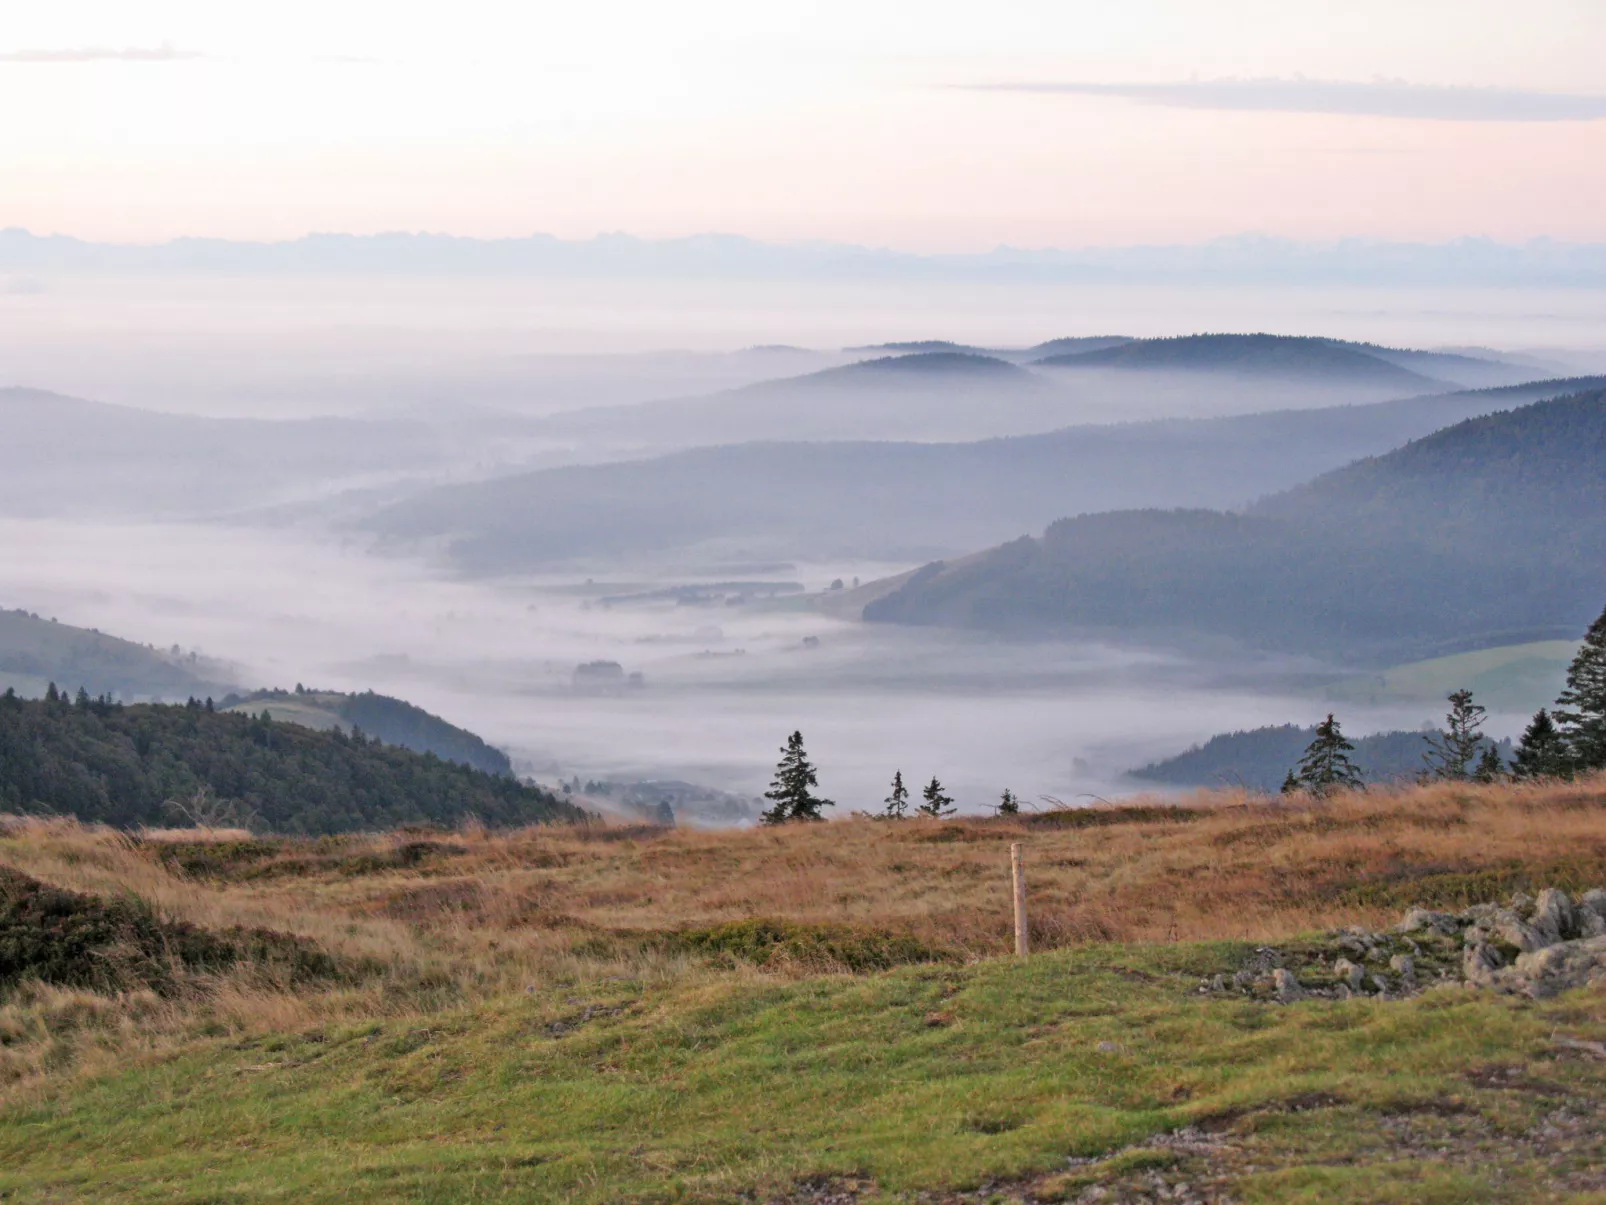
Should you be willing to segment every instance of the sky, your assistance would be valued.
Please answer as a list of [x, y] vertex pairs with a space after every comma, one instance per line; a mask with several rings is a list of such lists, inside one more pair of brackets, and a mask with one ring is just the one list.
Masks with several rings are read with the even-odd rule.
[[739, 2], [732, 0], [546, 2], [297, 0], [250, 6], [190, 0], [61, 0], [9, 10], [0, 37], [0, 226], [139, 243], [188, 235], [275, 240], [317, 231], [425, 230], [472, 236], [735, 233], [772, 241], [829, 240], [920, 251], [1188, 242], [1249, 231], [1312, 240], [1354, 236], [1431, 242], [1466, 236], [1606, 242], [1606, 7], [1597, 0], [1080, 0]]

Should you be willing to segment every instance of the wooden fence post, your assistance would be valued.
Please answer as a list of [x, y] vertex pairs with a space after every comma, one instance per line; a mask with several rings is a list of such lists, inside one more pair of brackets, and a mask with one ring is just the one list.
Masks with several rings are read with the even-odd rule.
[[1010, 847], [1013, 899], [1015, 953], [1017, 957], [1026, 958], [1029, 952], [1026, 906], [1026, 892], [1022, 856], [1022, 844], [1013, 842]]

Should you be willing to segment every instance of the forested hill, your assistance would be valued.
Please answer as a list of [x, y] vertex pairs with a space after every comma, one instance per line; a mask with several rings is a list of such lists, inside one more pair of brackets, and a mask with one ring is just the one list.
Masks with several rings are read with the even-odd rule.
[[0, 691], [11, 687], [24, 696], [42, 696], [51, 681], [73, 690], [83, 687], [94, 695], [109, 694], [126, 699], [183, 699], [191, 696], [222, 695], [229, 687], [230, 670], [225, 665], [177, 649], [161, 650], [91, 630], [63, 624], [23, 610], [0, 610]]
[[513, 772], [508, 756], [476, 735], [406, 701], [370, 691], [353, 694], [297, 688], [295, 692], [276, 690], [256, 692], [240, 701], [226, 700], [227, 710], [256, 715], [265, 711], [272, 719], [322, 729], [358, 730], [369, 737], [419, 752], [425, 752], [490, 773], [505, 776]]
[[204, 705], [117, 705], [87, 697], [26, 701], [9, 692], [0, 697], [0, 812], [60, 814], [121, 827], [183, 823], [184, 813], [168, 803], [174, 800], [216, 822], [240, 824], [274, 832], [317, 834], [392, 828], [409, 824], [451, 825], [471, 816], [496, 827], [584, 819], [587, 814], [546, 791], [425, 754], [352, 736], [207, 709]]
[[1025, 538], [951, 565], [933, 564], [864, 609], [865, 619], [1021, 631], [1097, 630], [1130, 634], [1225, 637], [1264, 648], [1366, 659], [1403, 660], [1474, 647], [1577, 635], [1606, 601], [1606, 392], [1598, 390], [1465, 421], [1382, 456], [1363, 460], [1264, 501], [1243, 514], [1208, 511], [1124, 511], [1057, 521], [1038, 539]]
[[[1214, 787], [1235, 786], [1268, 793], [1276, 792], [1316, 735], [1315, 728], [1288, 724], [1217, 735], [1187, 751], [1131, 771], [1129, 778], [1178, 786]], [[1422, 773], [1427, 745], [1423, 732], [1391, 731], [1355, 738], [1354, 760], [1366, 783], [1410, 781]], [[1511, 743], [1508, 739], [1497, 746], [1507, 761], [1511, 755]]]

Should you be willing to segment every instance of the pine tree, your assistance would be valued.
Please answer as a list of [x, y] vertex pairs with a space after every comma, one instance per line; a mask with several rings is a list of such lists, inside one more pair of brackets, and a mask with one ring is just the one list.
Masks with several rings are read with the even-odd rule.
[[1325, 720], [1317, 726], [1315, 738], [1307, 748], [1297, 768], [1297, 785], [1319, 796], [1337, 789], [1356, 789], [1363, 785], [1362, 776], [1349, 756], [1355, 748], [1343, 735], [1333, 714], [1329, 713]]
[[1498, 746], [1491, 740], [1484, 744], [1478, 761], [1472, 773], [1472, 778], [1475, 782], [1486, 784], [1497, 782], [1505, 776], [1506, 770], [1501, 758]]
[[905, 819], [908, 805], [909, 793], [902, 779], [901, 770], [895, 772], [889, 796], [884, 800], [885, 807], [881, 817], [887, 819]]
[[773, 806], [761, 815], [761, 822], [770, 826], [796, 820], [821, 820], [821, 807], [834, 806], [834, 802], [814, 795], [813, 790], [817, 785], [817, 771], [807, 757], [800, 731], [796, 731], [788, 738], [769, 790], [764, 797], [772, 801]]
[[956, 813], [953, 799], [945, 794], [942, 786], [937, 778], [935, 775], [923, 790], [923, 802], [917, 809], [920, 815], [939, 819]]
[[1547, 710], [1540, 709], [1522, 734], [1513, 758], [1511, 770], [1513, 777], [1520, 779], [1566, 777], [1571, 771], [1566, 745]]
[[1421, 777], [1423, 781], [1464, 781], [1470, 777], [1471, 769], [1484, 743], [1480, 728], [1488, 711], [1473, 702], [1473, 692], [1463, 689], [1454, 692], [1447, 697], [1451, 706], [1446, 718], [1447, 729], [1424, 737], [1429, 749], [1423, 754], [1425, 767]]
[[1590, 627], [1568, 671], [1565, 688], [1555, 703], [1554, 716], [1573, 769], [1581, 771], [1606, 769], [1606, 610]]
[[1297, 793], [1301, 788], [1300, 782], [1296, 777], [1294, 772], [1291, 768], [1287, 773], [1280, 789], [1280, 793], [1284, 795], [1291, 795]]
[[1018, 815], [1020, 811], [1019, 799], [1007, 787], [1003, 792], [997, 810], [999, 815]]

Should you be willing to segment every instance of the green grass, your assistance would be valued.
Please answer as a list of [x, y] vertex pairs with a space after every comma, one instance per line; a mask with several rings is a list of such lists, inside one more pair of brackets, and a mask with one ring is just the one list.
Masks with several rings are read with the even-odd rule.
[[[0, 1108], [0, 1198], [8, 1202], [591, 1202], [759, 1200], [813, 1176], [852, 1178], [869, 1201], [900, 1201], [993, 1185], [993, 1199], [1056, 1198], [1096, 1182], [1170, 1166], [1181, 1176], [1203, 1157], [1132, 1145], [1193, 1121], [1223, 1133], [1237, 1201], [1527, 1201], [1556, 1162], [1522, 1145], [1559, 1093], [1606, 1103], [1606, 1065], [1552, 1058], [1551, 1033], [1606, 1037], [1600, 997], [1535, 1005], [1443, 989], [1406, 1002], [1309, 1003], [1288, 1007], [1197, 995], [1200, 976], [1236, 965], [1242, 948], [1217, 946], [1097, 947], [965, 966], [912, 966], [872, 975], [780, 980], [740, 974], [658, 988], [607, 979], [422, 1017], [246, 1041], [198, 1038], [173, 1056], [14, 1099]], [[1443, 1126], [1502, 1137], [1504, 1156], [1404, 1160], [1378, 1136], [1389, 1127]], [[1480, 1086], [1469, 1074], [1497, 1063], [1543, 1091]], [[1067, 1159], [1115, 1155], [1105, 1163], [1071, 1166]]]
[[1393, 700], [1443, 701], [1452, 690], [1472, 689], [1479, 702], [1496, 710], [1526, 714], [1551, 705], [1565, 682], [1566, 669], [1580, 647], [1576, 641], [1545, 641], [1485, 649], [1400, 665], [1386, 670], [1379, 676], [1345, 682], [1333, 691], [1334, 696], [1348, 701], [1376, 703]]

